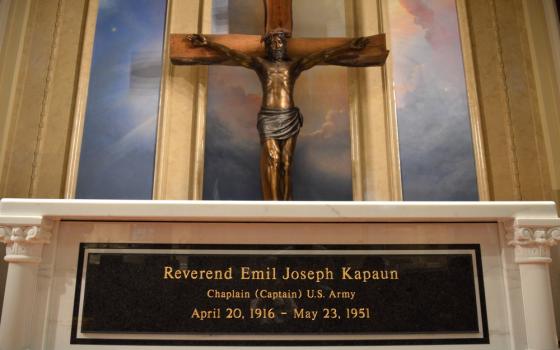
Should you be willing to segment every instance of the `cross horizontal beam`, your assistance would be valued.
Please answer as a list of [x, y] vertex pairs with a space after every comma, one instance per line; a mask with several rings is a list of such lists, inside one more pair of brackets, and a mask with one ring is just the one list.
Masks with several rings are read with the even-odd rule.
[[[227, 65], [236, 65], [224, 56], [211, 49], [192, 46], [184, 34], [172, 34], [170, 38], [170, 57], [172, 62], [177, 65], [212, 65], [216, 64]], [[334, 57], [320, 64], [324, 64], [356, 67], [375, 66], [380, 66], [384, 64], [389, 52], [386, 48], [386, 39], [384, 33], [368, 37], [369, 41], [366, 47], [362, 50]], [[343, 45], [353, 39], [349, 38], [293, 38], [288, 40], [288, 57], [295, 59], [327, 49]], [[261, 36], [254, 35], [228, 34], [226, 35], [206, 35], [207, 39], [255, 57], [265, 57], [264, 46], [261, 40]]]

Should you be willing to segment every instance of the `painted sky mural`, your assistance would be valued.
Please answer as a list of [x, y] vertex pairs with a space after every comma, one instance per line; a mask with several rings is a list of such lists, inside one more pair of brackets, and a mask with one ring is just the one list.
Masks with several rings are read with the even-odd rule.
[[478, 200], [476, 176], [462, 55], [455, 0], [389, 0], [389, 6], [391, 39], [391, 53], [394, 64], [396, 99], [403, 192], [404, 200]]
[[[256, 124], [256, 117], [260, 107], [262, 92], [257, 76], [254, 72], [241, 68], [216, 66], [209, 69], [208, 100], [206, 130], [204, 183], [204, 199], [261, 200], [258, 163], [260, 146]], [[350, 137], [348, 113], [347, 69], [339, 67], [316, 67], [301, 76], [296, 83], [295, 100], [304, 115], [304, 124], [299, 136], [294, 161], [294, 200], [352, 200]], [[344, 12], [344, 2], [335, 0], [294, 1], [294, 36], [307, 37], [346, 36]], [[261, 0], [213, 0], [213, 33], [228, 33], [263, 34], [264, 12]]]
[[152, 195], [156, 133], [162, 58], [163, 36], [165, 24], [166, 0], [100, 0], [95, 36], [84, 131], [80, 160], [76, 198], [121, 199], [151, 199]]

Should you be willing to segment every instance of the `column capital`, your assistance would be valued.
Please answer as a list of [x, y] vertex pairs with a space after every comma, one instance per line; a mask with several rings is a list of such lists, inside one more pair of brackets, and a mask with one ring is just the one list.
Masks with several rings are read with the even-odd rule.
[[550, 252], [550, 247], [557, 245], [560, 240], [560, 220], [555, 219], [551, 220], [527, 219], [522, 219], [513, 221], [513, 238], [508, 244], [515, 247], [515, 261], [520, 264], [551, 263]]
[[49, 244], [51, 237], [52, 223], [48, 221], [44, 221], [42, 225], [20, 225], [0, 224], [0, 241], [6, 244], [6, 255], [3, 260], [12, 263], [40, 263], [43, 244]]

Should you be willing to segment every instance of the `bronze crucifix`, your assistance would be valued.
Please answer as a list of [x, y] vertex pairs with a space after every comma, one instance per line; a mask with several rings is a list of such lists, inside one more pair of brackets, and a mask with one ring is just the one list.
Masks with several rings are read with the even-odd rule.
[[256, 72], [261, 82], [263, 94], [261, 108], [257, 118], [257, 127], [261, 142], [260, 171], [263, 200], [292, 200], [291, 174], [292, 160], [299, 130], [303, 122], [302, 114], [295, 105], [293, 97], [294, 85], [301, 73], [317, 65], [334, 65], [354, 67], [380, 66], [384, 64], [388, 55], [384, 34], [357, 38], [292, 38], [292, 0], [264, 0], [265, 10], [265, 36], [231, 34], [227, 35], [173, 34], [170, 41], [171, 59], [174, 64], [181, 65], [235, 65], [247, 68]]

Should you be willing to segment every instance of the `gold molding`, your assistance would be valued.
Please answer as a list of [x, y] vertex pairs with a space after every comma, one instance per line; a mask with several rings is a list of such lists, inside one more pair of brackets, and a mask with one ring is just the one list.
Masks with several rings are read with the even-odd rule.
[[45, 142], [44, 135], [47, 122], [49, 118], [48, 107], [52, 96], [53, 82], [53, 78], [55, 73], [56, 57], [59, 49], [60, 39], [60, 30], [62, 19], [62, 11], [65, 0], [58, 0], [56, 8], [56, 16], [52, 36], [52, 43], [49, 55], [46, 75], [45, 88], [41, 102], [41, 108], [39, 118], [36, 146], [32, 156], [30, 182], [27, 196], [32, 198], [36, 192], [37, 194], [38, 181], [39, 163], [41, 162], [40, 158], [40, 154]]
[[[353, 199], [355, 201], [360, 201], [364, 200], [364, 174], [365, 176], [364, 162], [362, 162], [361, 137], [360, 131], [361, 127], [360, 118], [360, 107], [359, 103], [360, 93], [360, 86], [359, 82], [360, 76], [356, 70], [347, 69], [348, 74], [349, 112], [349, 121], [351, 153], [351, 172]], [[359, 31], [359, 27], [356, 20], [356, 14], [358, 10], [354, 0], [345, 0], [346, 22], [346, 36], [356, 36]]]
[[[201, 199], [203, 161], [204, 115], [206, 96], [205, 68], [192, 66], [175, 66], [168, 62], [168, 47], [164, 59], [164, 71], [158, 125], [158, 140], [157, 144], [154, 183], [153, 199]], [[191, 33], [200, 32], [204, 14], [208, 12], [204, 8], [212, 4], [207, 1], [189, 0], [168, 0], [167, 33]]]
[[[396, 110], [396, 99], [393, 82], [394, 78], [392, 59], [391, 53], [388, 58], [388, 62], [382, 67], [383, 71], [383, 84], [386, 107], [387, 142], [389, 169], [389, 180], [391, 195], [391, 200], [403, 201], [401, 166], [398, 133], [398, 122]], [[386, 36], [389, 50], [391, 46], [391, 32], [389, 29], [389, 16], [387, 2], [389, 0], [377, 0], [379, 9], [379, 32], [386, 32]]]
[[[383, 68], [368, 68], [352, 71], [350, 77], [351, 84], [350, 93], [350, 98], [353, 176], [354, 200], [402, 200], [402, 195], [400, 173], [400, 164], [398, 154], [398, 142], [396, 126], [396, 115], [394, 111], [393, 92], [392, 85], [388, 83], [392, 81], [391, 54], [386, 64]], [[377, 34], [383, 30], [387, 16], [384, 4], [386, 0], [354, 0], [354, 36]], [[390, 34], [386, 33], [390, 44]]]
[[174, 0], [168, 0], [167, 4], [163, 47], [163, 54], [160, 85], [158, 107], [158, 111], [156, 131], [156, 143], [153, 180], [152, 195], [152, 199], [160, 199], [159, 197], [163, 190], [162, 188], [164, 172], [161, 170], [165, 167], [163, 154], [160, 146], [167, 137], [166, 129], [164, 126], [164, 109], [166, 98], [166, 94], [165, 93], [170, 74], [170, 62], [167, 58], [169, 55], [169, 41], [171, 16], [172, 2]]
[[99, 3], [99, 0], [89, 0], [86, 18], [81, 57], [79, 72], [78, 83], [75, 100], [75, 106], [69, 152], [64, 197], [68, 199], [75, 198], [81, 147], [83, 136], [83, 131], [87, 101], [93, 51], [93, 47]]
[[365, 175], [364, 162], [362, 161], [361, 138], [361, 125], [359, 116], [360, 112], [359, 103], [360, 89], [358, 81], [361, 77], [354, 71], [349, 69], [348, 74], [349, 108], [350, 137], [351, 153], [351, 164], [353, 200], [356, 201], [360, 201], [364, 200], [364, 187]]
[[[503, 94], [504, 104], [504, 123], [503, 127], [505, 132], [505, 150], [507, 154], [508, 164], [511, 170], [510, 174], [512, 185], [512, 190], [510, 196], [515, 200], [522, 200], [521, 184], [519, 159], [515, 142], [515, 132], [514, 123], [512, 119], [512, 103], [511, 92], [508, 88], [508, 72], [509, 64], [506, 65], [504, 54], [504, 45], [506, 47], [511, 43], [507, 43], [502, 32], [504, 25], [498, 16], [498, 10], [496, 1], [501, 0], [489, 0], [489, 4], [492, 15], [492, 29], [495, 35], [497, 56], [496, 61], [497, 69]], [[496, 192], [495, 187], [492, 192]], [[496, 187], [495, 183], [491, 186]]]
[[0, 2], [0, 57], [3, 57], [2, 52], [5, 51], [3, 44], [7, 37], [6, 33], [7, 33], [9, 28], [8, 24], [11, 13], [12, 0], [5, 0]]
[[479, 200], [484, 201], [490, 200], [490, 193], [487, 167], [483, 136], [483, 132], [478, 97], [478, 93], [471, 41], [466, 0], [456, 0], [456, 4], [464, 67], [466, 88], [471, 127], [473, 150], [475, 161], [477, 180], [477, 184], [479, 196]]
[[[191, 187], [192, 199], [201, 200], [203, 197], [203, 183], [204, 171], [205, 149], [206, 115], [207, 107], [208, 75], [208, 66], [202, 66], [198, 68], [198, 86], [195, 97], [196, 109], [196, 113], [193, 122], [193, 129], [192, 148], [194, 151], [193, 163], [191, 167], [191, 173], [192, 183]], [[199, 20], [199, 33], [210, 33], [212, 24], [212, 0], [201, 0], [202, 3]]]
[[207, 104], [208, 76], [208, 67], [198, 67], [198, 77], [196, 93], [194, 100], [196, 104], [195, 115], [193, 119], [193, 134], [191, 146], [194, 152], [193, 163], [190, 168], [190, 177], [192, 180], [189, 199], [202, 200], [203, 196], [203, 183], [204, 171], [205, 149], [206, 114]]

